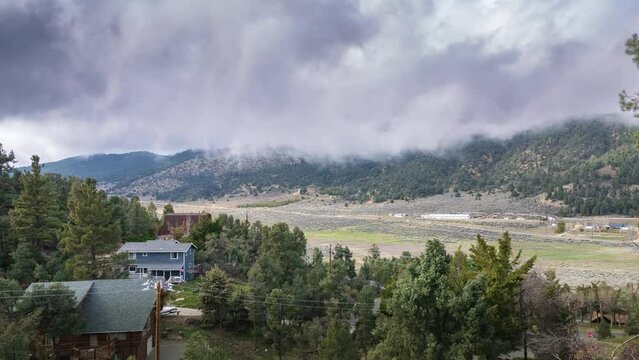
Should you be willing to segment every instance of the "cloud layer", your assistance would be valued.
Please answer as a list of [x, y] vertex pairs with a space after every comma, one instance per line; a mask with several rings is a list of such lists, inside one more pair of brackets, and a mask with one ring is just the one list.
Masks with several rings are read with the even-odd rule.
[[639, 2], [632, 0], [510, 1], [488, 0], [421, 0], [387, 1], [376, 0], [222, 1], [100, 1], [0, 1], [0, 141], [23, 160], [38, 152], [46, 161], [79, 154], [143, 149], [167, 153], [188, 148], [258, 149], [265, 147], [285, 146], [323, 155], [395, 153], [407, 149], [434, 149], [463, 141], [473, 134], [505, 137], [519, 130], [561, 121], [569, 117], [617, 112], [617, 91], [637, 88], [638, 71], [623, 53], [623, 43], [631, 33], [639, 31]]

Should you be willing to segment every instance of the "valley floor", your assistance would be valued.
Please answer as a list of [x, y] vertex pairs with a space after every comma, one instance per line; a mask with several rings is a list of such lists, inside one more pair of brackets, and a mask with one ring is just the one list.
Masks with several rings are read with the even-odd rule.
[[[224, 199], [214, 202], [173, 203], [176, 212], [196, 212], [204, 210], [213, 214], [226, 213], [243, 219], [247, 217], [252, 221], [258, 220], [266, 224], [285, 222], [300, 228], [305, 232], [310, 247], [318, 247], [326, 251], [329, 245], [341, 244], [349, 246], [357, 258], [361, 259], [373, 244], [377, 244], [383, 256], [399, 256], [404, 250], [416, 255], [422, 251], [428, 239], [436, 238], [445, 243], [450, 252], [460, 247], [464, 250], [469, 248], [477, 234], [491, 240], [495, 239], [504, 231], [508, 231], [513, 239], [515, 247], [521, 249], [525, 258], [534, 255], [538, 257], [537, 267], [541, 270], [550, 267], [555, 269], [561, 280], [571, 285], [588, 284], [595, 281], [604, 281], [612, 285], [624, 285], [630, 282], [639, 282], [639, 248], [633, 241], [637, 236], [636, 232], [592, 232], [578, 230], [579, 226], [586, 223], [598, 223], [621, 222], [637, 226], [637, 219], [631, 218], [618, 219], [608, 218], [567, 219], [566, 234], [556, 234], [551, 221], [543, 220], [557, 210], [548, 205], [531, 199], [513, 199], [505, 194], [484, 194], [481, 200], [475, 200], [473, 196], [464, 194], [459, 198], [447, 194], [409, 201], [397, 201], [393, 203], [363, 204], [347, 202], [326, 196], [283, 195], [266, 199], [253, 197]], [[473, 213], [473, 219], [452, 221], [421, 219], [420, 215], [429, 213]], [[157, 201], [158, 209], [164, 204]]]

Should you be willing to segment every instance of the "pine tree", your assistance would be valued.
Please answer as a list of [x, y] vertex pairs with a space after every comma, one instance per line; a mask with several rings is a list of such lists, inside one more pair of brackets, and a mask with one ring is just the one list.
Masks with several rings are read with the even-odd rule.
[[532, 269], [536, 258], [533, 257], [525, 261], [521, 261], [521, 251], [513, 256], [511, 239], [506, 231], [498, 241], [497, 247], [487, 244], [483, 238], [478, 234], [476, 244], [470, 248], [470, 259], [478, 274], [484, 276], [486, 283], [486, 302], [488, 306], [487, 315], [494, 329], [493, 340], [485, 350], [489, 356], [493, 356], [511, 351], [517, 347], [521, 340], [521, 335], [525, 328], [521, 320], [518, 303], [521, 286], [527, 273]]
[[334, 316], [329, 323], [326, 335], [319, 341], [318, 356], [320, 360], [345, 360], [352, 359], [354, 360], [359, 358], [356, 346], [349, 331], [349, 327], [348, 323]]
[[210, 326], [219, 326], [222, 322], [227, 309], [231, 292], [228, 275], [222, 270], [216, 266], [205, 274], [199, 286], [199, 307], [203, 313], [203, 319], [206, 324]]
[[113, 221], [110, 208], [106, 194], [102, 191], [97, 190], [95, 179], [87, 179], [83, 181], [73, 181], [68, 203], [69, 211], [69, 221], [64, 226], [61, 236], [62, 251], [69, 257], [65, 265], [68, 270], [73, 273], [75, 280], [101, 278], [113, 276], [113, 264], [104, 255], [112, 254], [119, 246], [121, 242], [121, 232], [119, 223]]
[[601, 319], [599, 323], [597, 324], [596, 328], [597, 338], [602, 340], [605, 339], [609, 338], [612, 336], [611, 331], [611, 324], [606, 321], [605, 319]]
[[257, 258], [249, 273], [249, 278], [254, 291], [255, 295], [264, 296], [268, 294], [272, 289], [279, 288], [286, 284], [290, 285], [298, 273], [306, 271], [306, 264], [305, 260], [306, 250], [306, 240], [302, 231], [295, 227], [292, 232], [286, 223], [279, 223], [269, 227], [265, 227], [262, 229], [264, 236], [260, 245]]
[[22, 190], [19, 197], [14, 201], [13, 208], [10, 212], [11, 222], [11, 234], [21, 242], [27, 242], [37, 249], [41, 249], [46, 251], [55, 249], [57, 245], [57, 238], [56, 233], [61, 224], [62, 212], [57, 203], [57, 195], [49, 179], [41, 174], [42, 167], [39, 163], [39, 157], [35, 155], [32, 158], [31, 171], [22, 176]]
[[14, 322], [9, 324], [2, 332], [2, 342], [0, 342], [0, 358], [6, 360], [26, 360], [31, 359], [29, 350], [30, 342], [29, 336]]
[[0, 278], [0, 294], [3, 294], [0, 297], [0, 326], [4, 326], [10, 322], [14, 321], [16, 319], [15, 312], [15, 307], [19, 297], [22, 293], [22, 289], [16, 280], [12, 280]]
[[127, 241], [144, 241], [153, 239], [156, 236], [152, 229], [152, 223], [147, 210], [141, 206], [139, 199], [140, 198], [134, 197], [129, 201], [126, 219], [128, 232], [125, 236]]
[[[624, 111], [630, 111], [634, 113], [635, 117], [639, 117], [639, 93], [629, 94], [624, 90], [619, 94], [620, 107]], [[632, 61], [639, 67], [639, 37], [635, 32], [626, 42], [626, 46], [625, 53], [632, 57]], [[633, 135], [637, 138], [639, 138], [637, 132], [634, 132]]]
[[[369, 354], [370, 359], [382, 359], [395, 358], [404, 359], [415, 358], [444, 359], [448, 346], [447, 342], [450, 337], [449, 328], [455, 328], [455, 323], [451, 322], [450, 305], [454, 297], [447, 280], [450, 258], [442, 244], [434, 240], [429, 240], [424, 254], [410, 262], [407, 269], [393, 286], [392, 293], [387, 305], [388, 317], [382, 317], [374, 333], [380, 337], [381, 341]], [[445, 329], [441, 324], [448, 324]]]
[[[9, 238], [9, 231], [10, 223], [8, 214], [14, 200], [18, 193], [19, 185], [20, 172], [15, 172], [13, 165], [15, 162], [15, 154], [11, 151], [7, 153], [0, 142], [0, 269], [7, 270], [11, 263], [11, 254], [15, 249], [15, 242]], [[13, 176], [12, 173], [18, 174]]]
[[167, 203], [163, 208], [163, 215], [170, 214], [171, 214], [175, 213], [174, 209], [171, 203]]
[[293, 340], [294, 330], [291, 325], [292, 309], [289, 305], [293, 300], [293, 296], [286, 292], [280, 289], [274, 289], [265, 297], [266, 311], [266, 317], [265, 338], [271, 341], [273, 350], [277, 353], [280, 360], [282, 359], [285, 352], [290, 349], [290, 345]]
[[18, 245], [17, 249], [12, 253], [13, 263], [8, 274], [10, 278], [17, 280], [20, 284], [27, 285], [34, 281], [34, 271], [37, 265], [36, 259], [40, 257], [31, 244], [25, 242]]
[[150, 221], [150, 229], [153, 236], [154, 238], [158, 235], [161, 224], [160, 220], [158, 217], [157, 210], [158, 212], [156, 205], [152, 202], [150, 202], [146, 209], [148, 217], [149, 217]]
[[639, 303], [635, 299], [634, 302], [635, 302], [629, 312], [627, 324], [626, 322], [625, 326], [625, 330], [626, 334], [631, 335], [639, 335]]
[[357, 319], [354, 334], [357, 345], [360, 351], [364, 353], [373, 346], [376, 340], [372, 331], [375, 329], [376, 315], [373, 313], [375, 297], [375, 291], [373, 287], [369, 285], [365, 285], [358, 294], [357, 303], [355, 311]]
[[10, 271], [24, 284], [32, 279], [34, 268], [37, 263], [43, 263], [48, 255], [57, 249], [57, 232], [61, 226], [63, 214], [57, 202], [58, 196], [49, 179], [41, 174], [42, 167], [39, 163], [39, 157], [34, 155], [32, 158], [31, 171], [21, 176], [22, 188], [20, 195], [16, 198], [10, 211], [10, 226], [11, 236], [19, 246], [12, 254], [14, 264], [12, 266]]
[[53, 283], [46, 287], [42, 285], [36, 285], [27, 293], [22, 298], [17, 304], [18, 312], [22, 319], [33, 315], [37, 320], [37, 328], [53, 339], [54, 359], [60, 343], [60, 336], [67, 334], [73, 334], [81, 330], [84, 326], [84, 320], [79, 310], [73, 291], [63, 284], [57, 283]]
[[225, 360], [229, 358], [228, 354], [224, 351], [222, 347], [218, 345], [211, 339], [206, 337], [199, 333], [195, 333], [188, 340], [186, 351], [183, 358], [185, 360]]

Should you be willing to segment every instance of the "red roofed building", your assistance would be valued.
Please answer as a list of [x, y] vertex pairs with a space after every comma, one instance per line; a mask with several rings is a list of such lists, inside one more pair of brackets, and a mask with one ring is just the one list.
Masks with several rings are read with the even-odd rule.
[[187, 235], [190, 231], [202, 218], [207, 217], [208, 219], [212, 218], [210, 214], [203, 212], [201, 213], [172, 213], [164, 215], [164, 220], [162, 228], [160, 230], [160, 236], [172, 235], [172, 229], [177, 229], [183, 226], [184, 235]]

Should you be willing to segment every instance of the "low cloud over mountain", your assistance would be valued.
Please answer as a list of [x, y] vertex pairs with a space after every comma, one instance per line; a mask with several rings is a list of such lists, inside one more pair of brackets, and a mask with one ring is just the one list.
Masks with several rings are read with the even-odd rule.
[[639, 3], [633, 0], [533, 1], [478, 1], [444, 0], [422, 1], [198, 1], [101, 2], [61, 1], [16, 1], [0, 3], [0, 143], [16, 151], [22, 163], [34, 152], [48, 161], [75, 154], [143, 149], [167, 153], [186, 148], [256, 149], [285, 146], [323, 155], [393, 153], [408, 149], [433, 149], [468, 139], [473, 133], [505, 137], [519, 130], [583, 115], [617, 112], [617, 91], [636, 88], [637, 70], [623, 53], [624, 40], [638, 30]]

